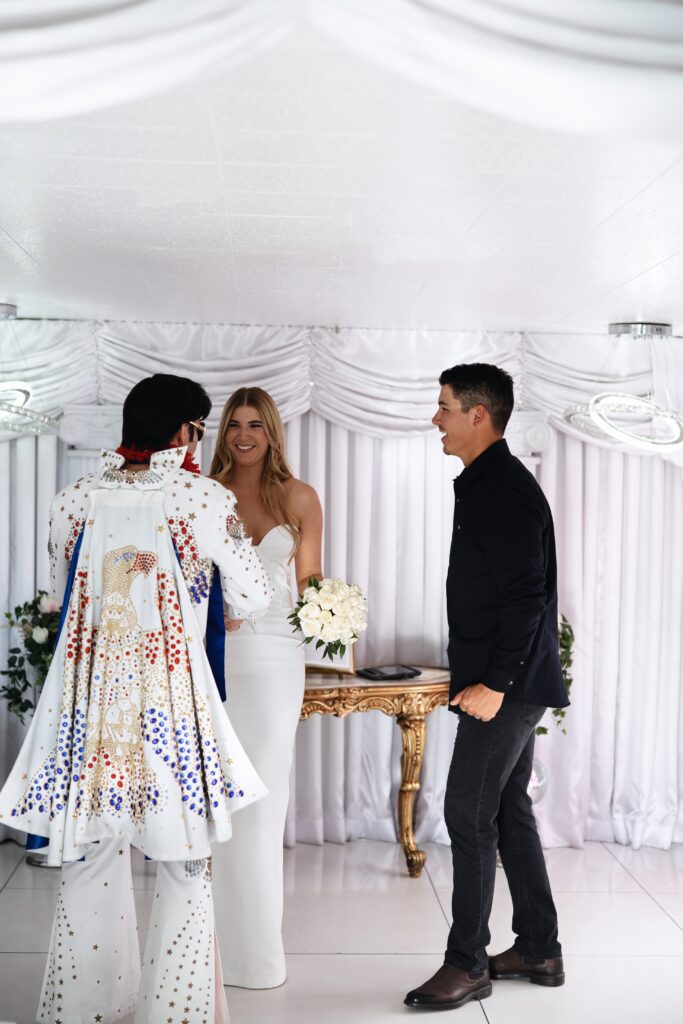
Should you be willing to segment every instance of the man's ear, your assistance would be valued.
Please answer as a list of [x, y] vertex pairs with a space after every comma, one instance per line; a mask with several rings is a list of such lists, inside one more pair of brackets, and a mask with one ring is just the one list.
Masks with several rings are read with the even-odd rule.
[[486, 407], [480, 404], [473, 406], [474, 415], [472, 421], [473, 425], [475, 424], [480, 424], [486, 419], [487, 413]]
[[187, 424], [182, 424], [179, 429], [168, 442], [169, 447], [176, 447], [186, 445], [189, 443], [190, 439], [189, 428]]

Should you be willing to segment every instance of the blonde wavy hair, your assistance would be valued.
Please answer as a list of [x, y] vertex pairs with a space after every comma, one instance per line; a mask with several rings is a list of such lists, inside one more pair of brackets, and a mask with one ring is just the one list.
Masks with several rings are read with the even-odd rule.
[[261, 481], [261, 495], [265, 506], [278, 523], [286, 526], [293, 538], [297, 549], [300, 542], [300, 525], [292, 515], [288, 507], [288, 499], [285, 483], [294, 476], [286, 459], [284, 427], [275, 402], [265, 390], [257, 387], [243, 387], [235, 391], [228, 399], [221, 415], [217, 440], [209, 475], [224, 486], [229, 487], [228, 478], [235, 463], [227, 443], [228, 425], [238, 407], [248, 406], [256, 409], [263, 424], [269, 447], [264, 463]]

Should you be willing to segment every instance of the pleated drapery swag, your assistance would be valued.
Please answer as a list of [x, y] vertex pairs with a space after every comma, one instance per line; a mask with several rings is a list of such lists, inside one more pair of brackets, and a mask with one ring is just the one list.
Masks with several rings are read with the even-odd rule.
[[557, 131], [582, 132], [629, 132], [673, 138], [681, 135], [683, 96], [683, 7], [675, 0], [511, 0], [324, 0], [160, 0], [95, 0], [48, 5], [42, 0], [25, 0], [20, 4], [0, 4], [0, 120], [29, 121], [77, 115], [167, 91], [209, 72], [225, 73], [282, 39], [291, 29], [314, 27], [392, 72], [413, 79], [459, 101], [508, 117]]
[[[484, 359], [507, 366], [514, 375], [520, 404], [552, 414], [605, 388], [644, 394], [680, 382], [682, 345], [675, 338], [663, 356], [666, 373], [651, 365], [651, 349], [637, 343], [614, 347], [614, 338], [464, 332], [338, 331], [319, 329], [22, 321], [0, 325], [0, 373], [34, 382], [36, 407], [54, 411], [69, 406], [61, 428], [74, 431], [77, 449], [50, 437], [0, 440], [0, 610], [31, 597], [37, 586], [47, 586], [47, 508], [58, 487], [93, 467], [92, 446], [118, 442], [121, 398], [137, 379], [158, 370], [186, 374], [206, 384], [216, 405], [201, 460], [207, 469], [221, 406], [233, 387], [255, 383], [272, 391], [286, 415], [288, 453], [295, 472], [318, 489], [325, 509], [325, 571], [360, 583], [370, 599], [371, 625], [357, 649], [358, 663], [443, 663], [446, 643], [444, 581], [452, 519], [452, 480], [460, 464], [443, 456], [431, 422], [441, 368], [463, 360]], [[555, 513], [562, 608], [576, 629], [575, 685], [564, 736], [552, 724], [536, 749], [549, 777], [548, 793], [536, 807], [546, 845], [580, 844], [587, 838], [663, 846], [683, 839], [683, 783], [678, 753], [681, 741], [683, 523], [683, 475], [673, 462], [600, 447], [564, 432], [554, 430], [537, 472]], [[394, 799], [399, 777], [400, 738], [393, 721], [375, 712], [337, 720], [315, 716], [299, 729], [286, 840], [341, 841], [359, 836], [395, 840]], [[417, 809], [417, 838], [447, 841], [442, 819], [443, 794], [456, 720], [443, 708], [429, 718], [426, 757]], [[0, 776], [6, 774], [23, 732], [2, 707], [0, 714]], [[5, 662], [9, 631], [0, 629], [0, 662]]]
[[133, 383], [157, 371], [193, 376], [199, 373], [215, 404], [209, 423], [216, 428], [223, 401], [237, 387], [259, 384], [273, 395], [286, 422], [310, 410], [343, 427], [382, 438], [430, 432], [440, 373], [444, 367], [474, 360], [493, 362], [507, 369], [515, 378], [519, 406], [558, 415], [570, 404], [584, 401], [605, 388], [646, 396], [683, 372], [683, 345], [675, 338], [658, 375], [653, 377], [652, 349], [644, 342], [622, 343], [607, 335], [562, 335], [501, 332], [416, 331], [186, 324], [19, 320], [0, 323], [0, 373], [6, 377], [22, 377], [34, 387], [34, 407], [53, 414], [69, 408], [69, 414], [59, 433], [68, 443], [86, 446], [91, 435], [86, 418], [78, 418], [78, 407], [111, 406], [117, 430], [119, 407]]

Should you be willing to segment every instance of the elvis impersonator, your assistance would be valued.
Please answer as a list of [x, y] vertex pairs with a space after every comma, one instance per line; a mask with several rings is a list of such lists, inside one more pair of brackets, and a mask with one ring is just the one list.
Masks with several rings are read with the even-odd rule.
[[[205, 391], [192, 380], [160, 374], [137, 383], [124, 403], [122, 448], [102, 453], [100, 469], [58, 493], [51, 507], [50, 552], [53, 592], [63, 601], [61, 630], [43, 693], [17, 761], [0, 796], [0, 821], [49, 839], [48, 863], [63, 868], [37, 1020], [54, 1024], [109, 1024], [135, 1010], [135, 1024], [224, 1024], [229, 1021], [215, 936], [210, 844], [231, 838], [231, 813], [265, 795], [265, 789], [242, 748], [226, 716], [203, 642], [212, 588], [233, 618], [250, 619], [268, 609], [272, 585], [237, 515], [232, 492], [201, 476], [192, 458], [212, 404]], [[158, 863], [155, 896], [141, 971], [129, 855], [130, 843]]]

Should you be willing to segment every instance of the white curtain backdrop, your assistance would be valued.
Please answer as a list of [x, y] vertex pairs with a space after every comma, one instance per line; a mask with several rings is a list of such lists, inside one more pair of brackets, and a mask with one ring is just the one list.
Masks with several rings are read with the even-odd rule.
[[[117, 443], [121, 397], [137, 379], [157, 370], [190, 374], [207, 384], [218, 407], [238, 383], [262, 384], [274, 391], [286, 412], [289, 454], [295, 471], [317, 488], [325, 508], [325, 571], [357, 581], [370, 595], [371, 627], [358, 646], [358, 663], [443, 663], [446, 640], [444, 582], [452, 515], [452, 480], [460, 465], [443, 457], [431, 424], [439, 369], [464, 359], [486, 359], [511, 368], [521, 403], [555, 413], [569, 400], [586, 400], [600, 385], [649, 394], [654, 384], [646, 349], [635, 344], [613, 351], [613, 338], [443, 332], [370, 332], [146, 324], [77, 324], [20, 322], [1, 326], [0, 348], [11, 376], [32, 376], [38, 406], [57, 412], [59, 389], [76, 410], [69, 419], [83, 449]], [[683, 734], [681, 699], [683, 614], [680, 581], [683, 576], [683, 478], [677, 467], [663, 460], [606, 450], [557, 430], [540, 459], [539, 477], [555, 513], [560, 569], [560, 604], [577, 631], [575, 682], [565, 737], [552, 725], [537, 747], [550, 779], [548, 794], [537, 807], [546, 845], [580, 844], [589, 837], [665, 846], [683, 839], [683, 787], [678, 752]], [[300, 726], [287, 840], [342, 840], [361, 835], [395, 839], [394, 799], [399, 777], [400, 737], [393, 721], [374, 711], [342, 720], [314, 717]], [[0, 596], [2, 609], [31, 597], [48, 580], [45, 549], [48, 501], [56, 489], [93, 466], [88, 450], [72, 449], [53, 438], [0, 440]], [[417, 808], [418, 840], [446, 839], [442, 821], [443, 792], [456, 721], [444, 708], [429, 718], [426, 756]], [[0, 778], [7, 772], [22, 732], [2, 708], [0, 715]], [[513, 429], [512, 437], [534, 451], [534, 444]], [[205, 469], [210, 458], [211, 434], [201, 455]], [[8, 632], [2, 629], [0, 655], [4, 659]], [[64, 366], [78, 372], [75, 390]], [[109, 436], [98, 436], [99, 413]]]
[[[98, 395], [96, 357], [96, 326], [93, 322], [69, 321], [6, 320], [0, 322], [0, 380], [20, 379], [28, 383], [34, 392], [30, 405], [37, 411], [51, 414], [58, 413], [68, 404], [95, 402]], [[3, 430], [0, 423], [0, 440], [16, 436]]]
[[299, 327], [233, 327], [222, 325], [135, 323], [108, 323], [100, 326], [96, 335], [97, 363], [99, 370], [99, 402], [121, 404], [132, 383], [155, 372], [194, 376], [201, 367], [201, 378], [215, 403], [210, 423], [217, 425], [223, 403], [236, 388], [258, 384], [271, 392], [286, 421], [310, 409], [310, 365], [308, 331]]
[[[556, 414], [606, 388], [647, 396], [654, 390], [652, 349], [647, 343], [603, 335], [535, 335], [511, 332], [412, 331], [147, 323], [32, 321], [0, 321], [0, 375], [25, 378], [34, 387], [34, 407], [56, 414], [68, 406], [70, 418], [59, 433], [70, 443], [86, 446], [91, 435], [86, 418], [78, 417], [78, 406], [111, 405], [112, 423], [118, 428], [119, 409], [125, 395], [136, 381], [157, 371], [200, 377], [215, 403], [209, 423], [216, 427], [224, 401], [236, 387], [260, 384], [276, 399], [285, 422], [312, 409], [330, 422], [380, 438], [430, 432], [439, 371], [460, 361], [492, 361], [508, 370], [516, 381], [518, 407]], [[659, 382], [671, 392], [673, 375], [681, 372], [683, 341], [675, 338], [658, 359]]]
[[391, 71], [412, 78], [458, 100], [524, 122], [571, 132], [625, 132], [680, 137], [683, 100], [683, 7], [675, 0], [536, 0], [271, 0], [92, 0], [85, 4], [77, 0], [57, 5], [38, 0], [0, 4], [0, 118], [7, 121], [38, 120], [74, 115], [129, 101], [178, 86], [209, 69], [228, 70], [276, 42], [295, 25], [313, 25]]
[[576, 630], [573, 697], [564, 737], [551, 727], [548, 736], [539, 740], [537, 754], [547, 765], [550, 781], [547, 797], [539, 807], [545, 843], [579, 845], [584, 838], [667, 848], [673, 842], [683, 842], [683, 766], [679, 755], [683, 733], [683, 586], [683, 479], [678, 468], [662, 459], [621, 454], [556, 432], [554, 442], [543, 454], [538, 478], [553, 508], [558, 546], [560, 606]]
[[[657, 340], [652, 346], [652, 384], [653, 398], [659, 405], [668, 410], [673, 409], [683, 411], [683, 341], [678, 337], [670, 337]], [[667, 454], [668, 459], [683, 469], [683, 449]]]
[[0, 93], [3, 97], [1, 120], [11, 121], [45, 120], [85, 113], [171, 90], [217, 64], [224, 72], [253, 57], [262, 47], [274, 44], [291, 26], [290, 4], [283, 0], [112, 0], [69, 0], [56, 4], [40, 0], [17, 0], [0, 4]]
[[326, 419], [353, 430], [359, 430], [380, 437], [395, 437], [411, 432], [432, 431], [431, 418], [435, 411], [435, 383], [444, 368], [458, 362], [487, 361], [502, 366], [518, 380], [521, 366], [521, 335], [515, 333], [406, 331], [358, 329], [333, 331], [319, 327], [311, 332], [312, 408]]
[[683, 8], [677, 0], [553, 0], [372, 0], [318, 0], [312, 6], [316, 22], [347, 45], [398, 74], [402, 74], [462, 102], [511, 118], [554, 130], [583, 133], [615, 133], [633, 131], [647, 135], [680, 136], [683, 93]]

